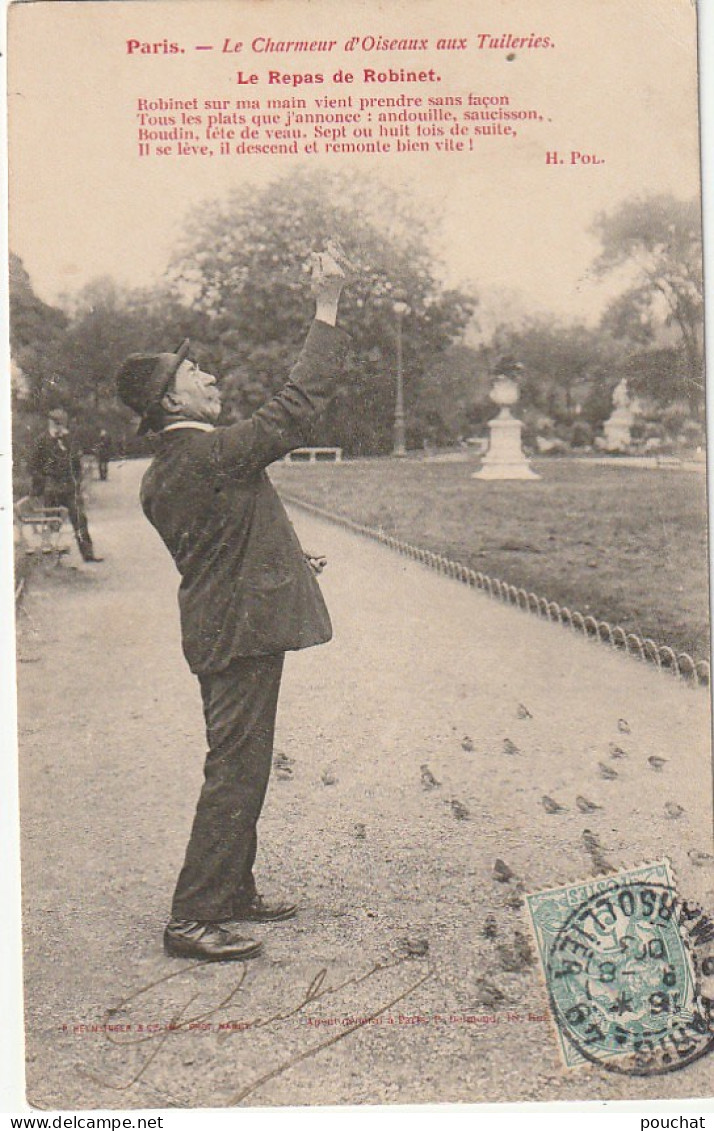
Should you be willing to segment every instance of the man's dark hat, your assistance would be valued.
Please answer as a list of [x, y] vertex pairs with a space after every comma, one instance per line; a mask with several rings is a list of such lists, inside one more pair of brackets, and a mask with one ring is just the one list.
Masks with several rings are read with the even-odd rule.
[[150, 417], [151, 410], [160, 402], [182, 362], [186, 359], [189, 351], [189, 339], [184, 339], [175, 353], [138, 353], [130, 355], [124, 362], [116, 376], [116, 385], [119, 399], [141, 417], [137, 435], [142, 435], [151, 428]]

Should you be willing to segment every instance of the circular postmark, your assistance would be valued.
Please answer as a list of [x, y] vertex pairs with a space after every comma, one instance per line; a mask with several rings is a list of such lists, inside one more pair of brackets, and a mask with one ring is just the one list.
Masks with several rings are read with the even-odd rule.
[[546, 965], [546, 979], [554, 1017], [563, 1035], [585, 1059], [616, 1073], [631, 1075], [657, 1075], [681, 1069], [714, 1050], [714, 1006], [709, 987], [714, 978], [714, 923], [696, 907], [681, 900], [668, 884], [613, 877], [613, 885], [586, 898], [566, 917], [550, 949]]

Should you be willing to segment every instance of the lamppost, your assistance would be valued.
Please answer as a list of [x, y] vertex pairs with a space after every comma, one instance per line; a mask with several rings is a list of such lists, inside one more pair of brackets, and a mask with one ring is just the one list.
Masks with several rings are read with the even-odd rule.
[[404, 298], [403, 292], [399, 291], [394, 294], [393, 309], [396, 319], [397, 375], [397, 381], [394, 426], [394, 438], [393, 457], [406, 457], [405, 430], [404, 394], [403, 387], [403, 319], [410, 309]]

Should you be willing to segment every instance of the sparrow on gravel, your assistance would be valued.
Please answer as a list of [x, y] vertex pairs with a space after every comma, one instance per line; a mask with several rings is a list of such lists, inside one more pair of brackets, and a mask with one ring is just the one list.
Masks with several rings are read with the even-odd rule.
[[606, 780], [615, 780], [618, 776], [617, 771], [599, 761], [598, 765], [601, 777]]
[[582, 835], [582, 839], [584, 847], [591, 859], [595, 874], [613, 872], [617, 870], [606, 859], [603, 854], [601, 845], [597, 836], [588, 829], [584, 829]]
[[576, 798], [576, 807], [583, 813], [590, 813], [603, 808], [579, 794]]
[[529, 710], [523, 703], [519, 703], [517, 710], [517, 717], [520, 719], [532, 719], [533, 717], [532, 713]]
[[610, 755], [614, 759], [622, 759], [628, 757], [628, 753], [618, 745], [611, 742], [609, 746]]
[[362, 840], [366, 840], [367, 836], [366, 825], [363, 823], [356, 823], [354, 826], [354, 831], [355, 839]]
[[515, 874], [509, 866], [501, 859], [497, 858], [495, 861], [493, 871], [493, 876], [495, 880], [502, 883], [506, 883], [513, 879]]
[[457, 799], [452, 799], [449, 803], [454, 816], [459, 820], [467, 820], [470, 816], [470, 811], [466, 806]]
[[524, 905], [524, 901], [522, 896], [518, 890], [507, 893], [505, 902], [507, 907], [512, 910], [520, 910]]
[[507, 736], [503, 741], [503, 753], [510, 755], [516, 755], [520, 754], [520, 750]]
[[495, 1008], [502, 1004], [506, 999], [505, 994], [493, 983], [484, 978], [477, 978], [476, 982], [479, 1004], [483, 1005], [489, 1008]]
[[337, 779], [329, 770], [324, 770], [321, 775], [321, 780], [324, 786], [330, 786], [336, 784]]
[[421, 770], [421, 783], [423, 788], [428, 789], [432, 789], [440, 787], [441, 783], [434, 777], [427, 764], [422, 764], [420, 768]]
[[497, 951], [502, 969], [507, 972], [516, 973], [533, 964], [533, 953], [527, 938], [519, 931], [515, 931], [513, 945], [499, 944]]
[[495, 916], [491, 915], [488, 915], [485, 920], [482, 932], [483, 936], [491, 940], [496, 939], [498, 932], [497, 922]]
[[548, 814], [554, 814], [566, 811], [565, 807], [561, 805], [556, 801], [547, 795], [543, 795], [542, 802], [543, 807]]
[[401, 940], [401, 944], [403, 948], [410, 957], [425, 957], [429, 951], [429, 943], [427, 939], [421, 938], [406, 937]]
[[669, 801], [665, 804], [664, 808], [666, 816], [671, 819], [678, 819], [683, 815], [685, 811], [683, 807], [677, 803]]
[[622, 733], [629, 734], [631, 733], [631, 729], [628, 723], [623, 717], [618, 720], [618, 730]]
[[291, 780], [293, 773], [292, 766], [295, 760], [281, 751], [276, 751], [273, 760], [273, 765], [275, 769], [276, 775], [280, 780]]
[[652, 769], [657, 772], [661, 772], [662, 769], [668, 760], [661, 757], [652, 755], [648, 758], [648, 762]]
[[462, 740], [461, 746], [464, 751], [469, 753], [473, 752], [475, 748], [472, 740], [469, 735], [465, 735]]
[[714, 856], [710, 853], [694, 849], [690, 849], [688, 853], [689, 858], [695, 866], [702, 867], [709, 865], [714, 861]]

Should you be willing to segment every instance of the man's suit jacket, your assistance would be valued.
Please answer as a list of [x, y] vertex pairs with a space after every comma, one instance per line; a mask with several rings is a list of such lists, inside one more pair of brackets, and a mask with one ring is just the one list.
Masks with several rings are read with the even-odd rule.
[[237, 657], [279, 653], [323, 643], [331, 638], [331, 623], [319, 588], [279, 498], [266, 473], [265, 467], [305, 441], [307, 429], [331, 398], [348, 337], [341, 331], [315, 320], [285, 387], [248, 419], [210, 431], [188, 427], [160, 433], [158, 451], [142, 482], [141, 499], [145, 514], [161, 535], [181, 575], [179, 594], [184, 654], [193, 672], [200, 674], [221, 671]]
[[33, 495], [41, 496], [47, 491], [71, 493], [79, 488], [82, 474], [81, 453], [69, 437], [52, 437], [46, 430], [36, 440], [33, 446], [29, 467], [32, 483], [31, 490]]

